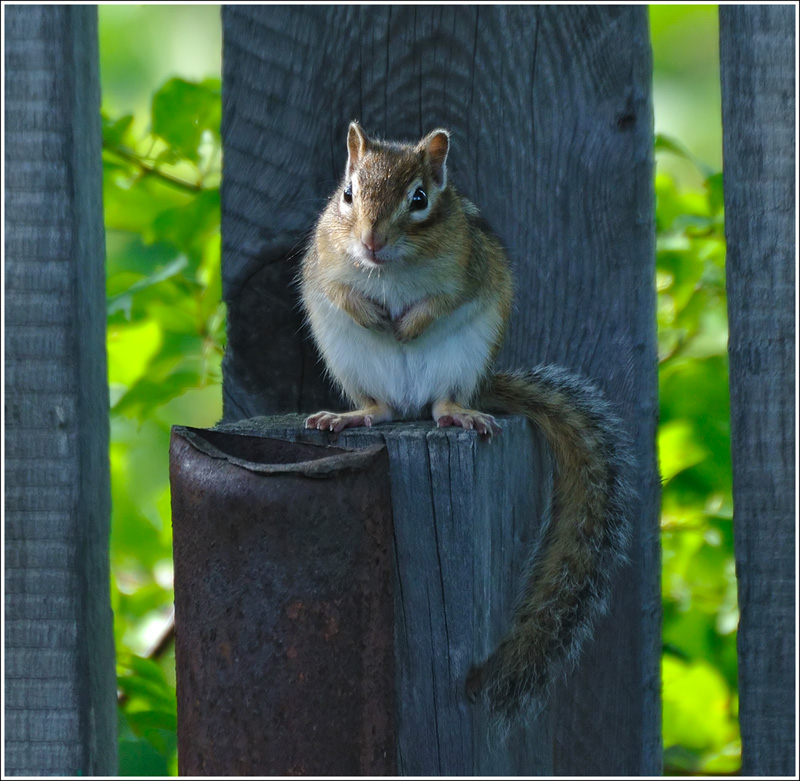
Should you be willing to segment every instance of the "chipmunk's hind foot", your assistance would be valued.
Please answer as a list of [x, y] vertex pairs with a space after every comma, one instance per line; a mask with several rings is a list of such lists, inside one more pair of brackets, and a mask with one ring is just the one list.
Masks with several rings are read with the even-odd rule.
[[501, 433], [502, 428], [492, 415], [465, 408], [453, 402], [437, 402], [433, 407], [432, 411], [438, 427], [459, 426], [467, 430], [475, 430], [490, 439], [493, 435]]

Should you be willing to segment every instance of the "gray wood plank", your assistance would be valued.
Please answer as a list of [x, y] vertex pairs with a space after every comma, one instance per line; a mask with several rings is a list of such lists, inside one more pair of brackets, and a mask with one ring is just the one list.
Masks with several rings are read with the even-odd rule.
[[7, 709], [18, 709], [24, 711], [30, 709], [43, 709], [77, 711], [78, 699], [75, 691], [68, 681], [21, 681], [16, 682], [14, 687], [6, 692], [5, 704]]
[[116, 773], [116, 691], [108, 558], [109, 517], [108, 402], [105, 356], [105, 296], [96, 7], [17, 5], [5, 10], [5, 223], [6, 339], [5, 540], [7, 548], [5, 579], [5, 771], [10, 775], [108, 775]]
[[734, 524], [740, 618], [738, 634], [740, 717], [743, 775], [792, 776], [796, 771], [796, 631], [795, 402], [795, 143], [796, 15], [793, 6], [725, 5], [720, 7], [720, 46], [727, 254], [726, 269], [728, 301]]
[[367, 130], [387, 138], [415, 139], [438, 125], [454, 133], [448, 167], [455, 185], [476, 202], [506, 245], [517, 276], [516, 306], [499, 366], [518, 368], [553, 362], [591, 377], [617, 405], [632, 435], [639, 466], [632, 563], [617, 574], [611, 612], [601, 623], [580, 667], [558, 691], [554, 735], [555, 771], [564, 775], [660, 773], [660, 571], [658, 529], [659, 484], [655, 460], [657, 407], [652, 169], [651, 61], [646, 8], [619, 6], [422, 6], [274, 7], [240, 6], [223, 8], [224, 67], [223, 285], [230, 325], [223, 384], [225, 420], [285, 411], [311, 411], [337, 403], [322, 377], [314, 349], [306, 340], [291, 283], [306, 236], [344, 169], [346, 124], [358, 118]]
[[5, 548], [5, 564], [7, 568], [26, 566], [54, 567], [58, 566], [73, 567], [77, 557], [73, 547], [68, 543], [48, 540], [42, 541], [20, 540], [7, 540]]
[[[57, 618], [49, 620], [39, 620], [33, 623], [25, 618], [17, 620], [7, 617], [6, 622], [7, 631], [11, 631], [18, 640], [20, 647], [47, 647], [68, 645], [77, 641], [77, 621], [73, 618]], [[25, 701], [23, 693], [43, 684], [41, 680], [23, 681], [19, 680], [13, 689], [6, 690], [6, 704], [15, 701], [20, 703]], [[59, 698], [58, 704], [66, 702], [66, 698]], [[72, 685], [73, 696], [77, 698]], [[35, 707], [31, 701], [31, 707]]]
[[67, 765], [77, 765], [80, 761], [80, 746], [73, 741], [43, 742], [18, 741], [7, 738], [5, 744], [5, 759], [7, 768], [12, 767], [16, 769], [15, 775], [23, 776], [60, 775], [63, 767]]

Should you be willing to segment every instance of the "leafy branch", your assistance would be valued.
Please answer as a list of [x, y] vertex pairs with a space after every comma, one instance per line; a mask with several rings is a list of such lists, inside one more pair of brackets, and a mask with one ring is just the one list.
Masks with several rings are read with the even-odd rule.
[[103, 140], [103, 149], [136, 166], [144, 175], [155, 176], [171, 186], [192, 193], [196, 193], [205, 189], [202, 185], [186, 181], [164, 171], [132, 150]]

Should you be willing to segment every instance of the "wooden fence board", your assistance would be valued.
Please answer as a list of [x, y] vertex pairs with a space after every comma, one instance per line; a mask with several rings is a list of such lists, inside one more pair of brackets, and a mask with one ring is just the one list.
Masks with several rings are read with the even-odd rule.
[[795, 373], [795, 151], [796, 8], [792, 6], [725, 5], [720, 7], [720, 44], [727, 255], [726, 270], [728, 303], [734, 522], [740, 620], [737, 640], [739, 660], [739, 715], [742, 739], [742, 775], [793, 775], [796, 771], [796, 660]]
[[5, 216], [6, 347], [5, 532], [6, 549], [5, 594], [5, 768], [8, 775], [110, 775], [116, 773], [116, 685], [109, 587], [109, 533], [108, 394], [105, 357], [105, 289], [96, 7], [17, 5], [5, 9]]
[[314, 348], [305, 338], [292, 282], [308, 231], [343, 172], [347, 122], [358, 118], [367, 131], [389, 138], [414, 139], [438, 125], [453, 131], [449, 170], [454, 184], [477, 203], [506, 245], [517, 275], [517, 303], [500, 365], [521, 368], [543, 362], [557, 363], [593, 378], [617, 405], [633, 436], [639, 466], [632, 563], [616, 577], [611, 614], [598, 625], [597, 638], [577, 671], [559, 691], [554, 743], [555, 771], [564, 774], [652, 774], [660, 771], [660, 570], [658, 532], [659, 484], [655, 461], [657, 408], [652, 161], [651, 57], [645, 6], [302, 6], [280, 7], [237, 6], [223, 8], [223, 289], [229, 312], [229, 338], [223, 378], [224, 421], [277, 412], [311, 411], [337, 403], [324, 381]]

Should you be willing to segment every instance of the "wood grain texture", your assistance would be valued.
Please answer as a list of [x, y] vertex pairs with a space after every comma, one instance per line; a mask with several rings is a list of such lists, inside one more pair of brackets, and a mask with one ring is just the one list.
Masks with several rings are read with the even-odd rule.
[[226, 420], [285, 411], [311, 411], [337, 403], [324, 382], [313, 345], [305, 338], [292, 280], [310, 228], [343, 171], [347, 122], [358, 118], [368, 131], [388, 138], [415, 139], [436, 126], [447, 126], [453, 133], [448, 168], [456, 187], [475, 201], [508, 248], [517, 279], [516, 306], [499, 367], [512, 369], [552, 362], [591, 377], [617, 405], [633, 437], [639, 466], [632, 564], [617, 575], [611, 613], [602, 623], [578, 670], [558, 693], [554, 733], [555, 772], [567, 775], [660, 773], [660, 570], [658, 534], [659, 489], [654, 444], [657, 414], [652, 157], [651, 61], [646, 8], [618, 6], [424, 6], [238, 7], [223, 8], [223, 284], [230, 324], [223, 388]]
[[395, 539], [395, 665], [396, 673], [398, 774], [415, 776], [552, 775], [552, 726], [548, 714], [528, 729], [516, 728], [503, 743], [490, 732], [486, 710], [468, 702], [463, 689], [467, 673], [474, 661], [484, 659], [507, 630], [526, 557], [539, 528], [530, 519], [543, 519], [551, 486], [548, 480], [538, 484], [530, 480], [531, 474], [550, 474], [548, 449], [522, 418], [502, 417], [503, 434], [488, 444], [474, 432], [436, 428], [433, 422], [391, 424], [370, 429], [351, 429], [336, 435], [303, 429], [303, 416], [291, 415], [251, 419], [218, 427], [223, 430], [347, 448], [385, 444], [389, 453], [392, 508]]
[[105, 357], [105, 303], [96, 7], [89, 6], [11, 6], [5, 12], [5, 215], [5, 326], [5, 511], [5, 769], [9, 775], [107, 775], [116, 773], [116, 687], [109, 589], [108, 537], [109, 533], [108, 400]]
[[790, 6], [747, 6], [720, 7], [720, 43], [727, 254], [726, 269], [728, 301], [734, 524], [740, 618], [738, 636], [740, 707], [743, 775], [792, 776], [796, 771], [796, 630], [795, 403], [795, 94], [795, 61], [796, 9]]

